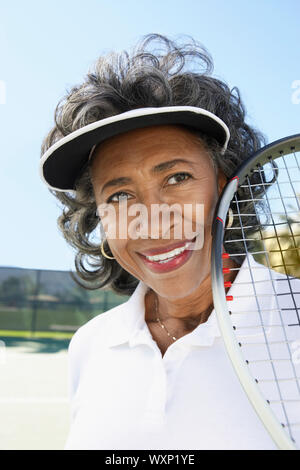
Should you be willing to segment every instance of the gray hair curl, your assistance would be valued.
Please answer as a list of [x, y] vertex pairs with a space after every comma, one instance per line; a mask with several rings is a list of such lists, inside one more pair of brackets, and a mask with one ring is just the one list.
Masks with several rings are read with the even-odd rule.
[[[221, 154], [215, 139], [209, 139], [199, 133], [199, 137], [207, 143], [214, 161], [228, 178], [243, 160], [261, 147], [265, 142], [265, 136], [245, 123], [245, 109], [237, 87], [230, 89], [227, 84], [216, 78], [212, 77], [213, 61], [206, 49], [199, 43], [187, 35], [184, 43], [176, 42], [160, 34], [150, 34], [143, 37], [133, 49], [131, 53], [124, 51], [120, 53], [112, 52], [98, 58], [89, 71], [82, 84], [72, 87], [56, 106], [54, 116], [55, 125], [44, 139], [41, 148], [41, 155], [58, 140], [76, 130], [95, 121], [137, 108], [183, 105], [200, 107], [206, 109], [220, 117], [229, 127], [231, 136], [225, 156]], [[77, 275], [73, 279], [81, 286], [89, 290], [110, 287], [115, 293], [131, 295], [140, 281], [123, 269], [116, 260], [110, 260], [102, 256], [98, 243], [93, 243], [91, 238], [99, 223], [93, 189], [89, 163], [78, 177], [75, 185], [76, 195], [48, 189], [62, 203], [62, 212], [57, 221], [59, 228], [67, 242], [76, 249], [75, 266]], [[112, 255], [106, 243], [104, 247], [107, 254]], [[237, 246], [232, 245], [231, 249], [236, 250]], [[242, 259], [237, 259], [238, 264]]]

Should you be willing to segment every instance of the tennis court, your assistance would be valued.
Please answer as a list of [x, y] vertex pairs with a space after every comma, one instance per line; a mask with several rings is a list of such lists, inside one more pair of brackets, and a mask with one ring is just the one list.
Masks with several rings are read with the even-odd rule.
[[68, 340], [42, 339], [25, 339], [14, 337], [0, 337], [0, 450], [37, 450], [44, 449], [55, 450], [63, 449], [69, 426], [68, 383], [67, 370], [67, 352]]
[[118, 296], [111, 292], [100, 290], [88, 291], [76, 285], [69, 272], [65, 271], [38, 270], [9, 267], [0, 267], [0, 450], [45, 449], [63, 449], [68, 432], [69, 424], [68, 379], [67, 350], [71, 337], [78, 328], [96, 315], [126, 300], [127, 296]]

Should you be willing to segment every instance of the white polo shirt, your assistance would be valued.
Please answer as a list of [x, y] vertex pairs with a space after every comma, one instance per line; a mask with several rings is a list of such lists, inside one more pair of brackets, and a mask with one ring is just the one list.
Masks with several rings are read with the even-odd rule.
[[[141, 281], [128, 301], [94, 318], [77, 330], [70, 343], [69, 350], [70, 391], [72, 415], [71, 426], [65, 449], [110, 449], [114, 450], [157, 449], [200, 449], [273, 449], [277, 448], [257, 416], [240, 384], [227, 355], [218, 327], [215, 311], [212, 312], [207, 322], [199, 325], [192, 331], [171, 344], [163, 357], [146, 324], [144, 297], [148, 287]], [[249, 282], [249, 270], [245, 268], [245, 260], [228, 294], [247, 294], [249, 287], [243, 282]], [[238, 306], [245, 302], [249, 312], [256, 308], [255, 299], [245, 297], [244, 301], [239, 299]], [[267, 269], [259, 265], [258, 276], [262, 279], [270, 276]], [[272, 289], [262, 282], [257, 287], [262, 293], [270, 293]], [[274, 299], [269, 294], [265, 298], [265, 307], [271, 306]], [[251, 329], [245, 334], [257, 336], [257, 331]]]

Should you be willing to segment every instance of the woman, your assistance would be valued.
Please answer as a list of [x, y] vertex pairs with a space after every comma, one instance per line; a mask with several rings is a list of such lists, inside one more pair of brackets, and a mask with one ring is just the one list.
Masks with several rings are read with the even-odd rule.
[[[58, 222], [64, 237], [77, 251], [75, 262], [79, 283], [89, 289], [109, 287], [117, 293], [132, 295], [128, 301], [94, 318], [75, 333], [69, 347], [72, 412], [72, 423], [66, 449], [274, 449], [274, 445], [249, 403], [234, 373], [223, 346], [213, 308], [210, 271], [211, 229], [217, 200], [228, 178], [241, 161], [265, 143], [262, 135], [246, 124], [244, 108], [237, 89], [230, 90], [226, 84], [211, 76], [212, 60], [204, 48], [191, 39], [182, 46], [160, 35], [148, 35], [133, 52], [100, 57], [82, 85], [74, 87], [56, 110], [54, 127], [42, 144], [41, 177], [65, 208]], [[166, 222], [153, 218], [152, 208], [163, 203], [168, 209], [176, 205], [176, 213]], [[142, 219], [134, 219], [134, 211], [129, 211], [136, 203], [145, 209]], [[102, 243], [94, 244], [90, 238], [95, 229], [102, 229]], [[183, 227], [188, 220], [191, 228], [176, 239], [174, 229]], [[94, 270], [90, 272], [84, 265], [84, 256], [92, 257]], [[105, 225], [102, 210], [109, 205], [113, 210]], [[240, 267], [238, 257], [226, 261], [226, 267]], [[203, 207], [202, 218], [198, 218], [196, 207]], [[227, 275], [234, 282], [236, 270]], [[155, 51], [155, 40], [163, 47]], [[112, 224], [118, 233], [111, 235]], [[129, 233], [130, 222], [135, 229]]]

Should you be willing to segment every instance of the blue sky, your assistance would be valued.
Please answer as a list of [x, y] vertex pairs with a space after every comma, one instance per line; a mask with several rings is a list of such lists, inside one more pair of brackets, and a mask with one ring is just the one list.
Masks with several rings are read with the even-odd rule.
[[70, 87], [80, 82], [98, 56], [110, 51], [131, 48], [143, 35], [154, 32], [167, 35], [174, 40], [181, 34], [187, 34], [204, 44], [215, 61], [214, 75], [239, 88], [247, 110], [248, 122], [263, 131], [269, 141], [300, 132], [300, 94], [292, 86], [300, 86], [300, 63], [299, 30], [300, 4], [299, 0], [136, 0], [115, 0], [110, 2], [102, 0], [49, 0], [42, 2], [35, 0], [16, 0], [12, 2], [0, 2], [0, 124], [1, 128], [0, 151], [1, 199], [0, 266], [48, 269], [74, 269], [74, 252], [67, 244], [57, 228], [56, 220], [60, 212], [59, 205], [39, 178], [38, 169], [41, 142], [52, 126], [55, 106]]

